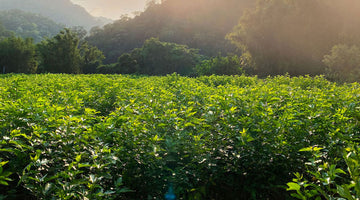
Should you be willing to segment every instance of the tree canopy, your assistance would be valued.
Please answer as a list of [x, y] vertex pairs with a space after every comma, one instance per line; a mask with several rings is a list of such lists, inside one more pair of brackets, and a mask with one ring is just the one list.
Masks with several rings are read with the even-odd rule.
[[39, 46], [40, 51], [42, 56], [42, 69], [44, 72], [57, 73], [81, 73], [81, 58], [80, 51], [78, 48], [80, 40], [76, 34], [70, 31], [70, 29], [65, 29], [59, 33], [59, 34], [52, 38], [42, 42]]
[[[236, 55], [229, 55], [224, 57], [219, 54], [219, 55], [213, 58], [206, 60], [205, 60], [200, 64], [195, 67], [196, 76], [197, 75], [237, 75], [245, 73], [244, 69], [242, 69], [246, 66], [245, 62], [247, 62], [244, 57], [240, 57]], [[246, 63], [249, 64], [251, 63]]]
[[32, 73], [36, 72], [38, 64], [37, 59], [36, 52], [36, 48], [31, 38], [23, 39], [19, 37], [12, 36], [0, 41], [0, 67], [1, 73]]
[[342, 44], [338, 45], [335, 45], [331, 50], [330, 54], [324, 56], [323, 63], [328, 67], [326, 72], [327, 77], [333, 80], [348, 81], [358, 81], [360, 77], [360, 48], [355, 45], [350, 46]]
[[54, 37], [46, 40], [37, 45], [42, 58], [40, 72], [61, 73], [67, 73], [76, 74], [84, 72], [87, 73], [94, 73], [97, 66], [101, 64], [104, 57], [101, 51], [100, 52], [97, 48], [90, 45], [85, 41], [81, 41], [77, 33], [73, 32], [69, 29], [64, 29], [58, 34]]
[[91, 44], [96, 46], [103, 51], [107, 58], [106, 63], [116, 62], [117, 58], [124, 53], [128, 53], [135, 48], [139, 48], [148, 39], [152, 37], [157, 37], [162, 41], [183, 44], [187, 45], [191, 48], [199, 49], [200, 53], [210, 56], [216, 56], [219, 51], [224, 52], [233, 52], [235, 48], [229, 41], [225, 40], [225, 35], [236, 25], [244, 10], [252, 6], [254, 1], [252, 0], [167, 0], [159, 4], [150, 4], [146, 10], [133, 18], [125, 17], [101, 28], [95, 28], [90, 31], [90, 36], [86, 39]]
[[134, 49], [131, 53], [126, 53], [119, 57], [116, 65], [107, 66], [113, 69], [106, 68], [100, 69], [101, 72], [110, 73], [115, 73], [130, 74], [134, 73], [150, 75], [164, 75], [173, 73], [177, 73], [181, 75], [192, 75], [194, 72], [194, 67], [201, 62], [203, 58], [196, 49], [189, 48], [185, 45], [175, 44], [177, 43], [162, 42], [157, 38], [151, 38], [146, 40], [142, 47]]

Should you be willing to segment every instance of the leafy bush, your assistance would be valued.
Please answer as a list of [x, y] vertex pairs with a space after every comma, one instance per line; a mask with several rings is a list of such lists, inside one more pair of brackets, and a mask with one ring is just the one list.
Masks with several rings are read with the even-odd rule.
[[331, 50], [331, 54], [325, 55], [323, 60], [324, 64], [328, 67], [327, 73], [327, 77], [332, 80], [341, 81], [347, 81], [352, 82], [360, 80], [360, 48], [354, 45], [353, 46], [343, 45], [335, 45]]
[[114, 64], [102, 65], [101, 65], [96, 68], [96, 72], [102, 74], [118, 74], [120, 73], [116, 70], [115, 66], [116, 68], [116, 63], [112, 63]]
[[203, 61], [200, 65], [197, 65], [195, 70], [197, 75], [236, 75], [243, 74], [244, 72], [242, 63], [240, 57], [235, 55], [231, 56], [228, 56], [224, 57], [220, 55], [216, 57], [208, 60]]
[[139, 67], [140, 67], [137, 60], [136, 59], [137, 55], [133, 55], [138, 51], [133, 51], [133, 53], [131, 54], [126, 53], [121, 55], [118, 59], [118, 61], [114, 67], [114, 72], [120, 74], [132, 74], [139, 73]]
[[360, 159], [360, 148], [358, 144], [352, 144], [345, 148], [343, 157], [328, 157], [327, 149], [316, 147], [311, 147], [303, 149], [302, 151], [307, 151], [311, 152], [313, 156], [307, 164], [308, 166], [307, 174], [304, 176], [299, 173], [295, 173], [296, 178], [293, 179], [293, 181], [288, 183], [288, 191], [293, 191], [292, 196], [298, 199], [343, 199], [354, 200], [360, 198], [360, 175], [359, 171]]

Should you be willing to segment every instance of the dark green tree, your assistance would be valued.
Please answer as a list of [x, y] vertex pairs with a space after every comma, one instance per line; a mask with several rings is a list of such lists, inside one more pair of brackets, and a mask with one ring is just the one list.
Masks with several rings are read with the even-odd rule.
[[249, 66], [244, 62], [243, 58], [236, 55], [229, 55], [225, 57], [219, 54], [219, 55], [215, 57], [208, 60], [203, 61], [200, 65], [197, 65], [195, 70], [197, 75], [237, 75], [245, 73], [244, 68], [244, 66]]
[[82, 72], [82, 59], [79, 47], [79, 43], [80, 41], [78, 35], [70, 31], [70, 29], [63, 29], [59, 34], [52, 38], [42, 42], [37, 46], [39, 46], [39, 50], [42, 56], [42, 64], [40, 72], [61, 73], [72, 73], [76, 74]]
[[82, 42], [82, 43], [80, 47], [80, 51], [82, 62], [82, 72], [88, 74], [96, 73], [97, 71], [97, 67], [101, 65], [103, 60], [105, 59], [105, 57], [101, 51], [96, 47], [89, 45], [86, 41]]
[[138, 55], [141, 64], [140, 69], [140, 73], [152, 75], [163, 75], [170, 74], [176, 72], [182, 75], [189, 75], [193, 73], [193, 69], [200, 60], [200, 56], [197, 50], [188, 48], [187, 46], [173, 43], [162, 42], [155, 38], [151, 38], [145, 42], [141, 50], [140, 55]]
[[327, 68], [326, 76], [330, 79], [336, 81], [347, 81], [349, 82], [360, 81], [360, 48], [354, 45], [352, 46], [343, 44], [339, 45], [335, 45], [331, 50], [330, 55], [325, 55], [323, 61]]
[[181, 45], [174, 43], [162, 42], [157, 38], [152, 38], [145, 41], [144, 45], [140, 48], [134, 49], [131, 54], [125, 54], [119, 58], [117, 67], [120, 73], [131, 73], [136, 72], [141, 74], [154, 75], [163, 75], [170, 74], [175, 72], [181, 75], [190, 75], [194, 74], [193, 68], [202, 61], [202, 56], [198, 54], [198, 50], [189, 48], [185, 45]]
[[33, 41], [31, 38], [23, 39], [19, 37], [12, 36], [7, 38], [0, 41], [0, 68], [2, 73], [35, 73], [37, 68], [38, 64], [36, 53], [36, 47], [33, 43]]
[[101, 64], [105, 57], [101, 51], [97, 48], [88, 44], [86, 41], [81, 41], [79, 37], [79, 32], [73, 32], [69, 29], [63, 29], [59, 34], [52, 38], [41, 42], [38, 46], [39, 51], [42, 57], [42, 61], [41, 66], [39, 72], [62, 73], [71, 73], [75, 74], [82, 73], [96, 73], [96, 68]]
[[133, 55], [131, 54], [126, 53], [120, 56], [118, 60], [118, 61], [114, 67], [114, 73], [125, 74], [134, 74], [138, 72], [139, 72], [139, 67], [138, 62], [136, 59], [136, 51], [133, 51]]

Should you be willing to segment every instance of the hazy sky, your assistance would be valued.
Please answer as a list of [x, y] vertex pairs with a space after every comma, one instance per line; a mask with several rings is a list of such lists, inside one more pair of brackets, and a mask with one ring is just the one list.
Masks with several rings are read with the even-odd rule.
[[113, 19], [117, 19], [123, 14], [130, 14], [135, 11], [141, 11], [144, 9], [146, 0], [70, 0], [72, 1], [76, 4], [83, 6], [89, 12], [93, 15], [96, 16], [101, 16]]

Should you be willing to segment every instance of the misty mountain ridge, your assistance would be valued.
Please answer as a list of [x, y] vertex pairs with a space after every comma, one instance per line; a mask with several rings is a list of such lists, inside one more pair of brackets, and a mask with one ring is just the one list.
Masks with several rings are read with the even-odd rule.
[[0, 12], [0, 23], [3, 27], [9, 31], [12, 31], [14, 34], [23, 38], [29, 38], [27, 37], [33, 38], [35, 42], [39, 42], [45, 38], [49, 38], [55, 36], [58, 32], [64, 28], [64, 26], [55, 22], [52, 20], [39, 14], [36, 14], [20, 10], [5, 10]]
[[17, 9], [25, 11], [39, 14], [49, 18], [58, 23], [63, 24], [68, 27], [77, 26], [82, 26], [88, 30], [96, 26], [102, 26], [113, 21], [103, 17], [95, 17], [88, 13], [82, 6], [74, 4], [69, 0], [0, 0], [0, 10], [8, 10]]

